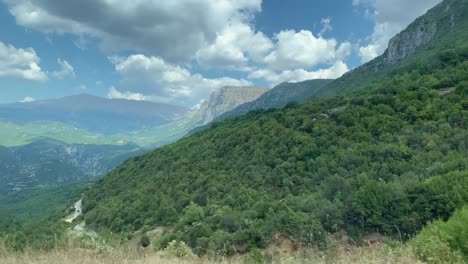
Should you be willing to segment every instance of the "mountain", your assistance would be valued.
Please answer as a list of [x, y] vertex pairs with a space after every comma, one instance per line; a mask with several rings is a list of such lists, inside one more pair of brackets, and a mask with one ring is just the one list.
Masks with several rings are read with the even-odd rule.
[[245, 87], [227, 86], [221, 88], [221, 89], [212, 93], [209, 98], [202, 103], [198, 112], [195, 114], [194, 119], [197, 120], [197, 125], [204, 125], [210, 122], [219, 116], [238, 107], [238, 106], [255, 100], [263, 94], [269, 90], [265, 88], [251, 87]]
[[113, 145], [69, 144], [46, 138], [42, 138], [34, 141], [26, 145], [8, 148], [0, 146], [0, 194], [34, 187], [52, 185], [62, 183], [90, 181], [118, 166], [122, 162], [130, 157], [135, 156], [144, 152], [141, 148], [133, 144]]
[[26, 103], [17, 103], [0, 105], [0, 121], [13, 123], [22, 125], [35, 122], [61, 122], [93, 133], [114, 134], [127, 132], [164, 125], [172, 121], [183, 117], [189, 110], [186, 108], [165, 104], [141, 101], [118, 99], [108, 99], [83, 94], [81, 95], [69, 96], [57, 99], [53, 99]]
[[226, 86], [212, 93], [207, 100], [202, 103], [199, 109], [186, 115], [186, 117], [172, 122], [166, 125], [154, 128], [135, 135], [138, 141], [141, 141], [141, 138], [149, 139], [153, 138], [151, 146], [154, 147], [159, 147], [173, 142], [192, 132], [202, 128], [212, 121], [226, 112], [230, 111], [243, 104], [252, 101], [256, 99], [268, 90], [267, 88], [232, 86]]
[[390, 40], [389, 45], [384, 54], [365, 64], [347, 73], [343, 76], [335, 81], [320, 89], [309, 98], [315, 99], [349, 93], [358, 90], [364, 86], [368, 86], [377, 80], [403, 74], [415, 70], [421, 73], [426, 73], [439, 66], [441, 60], [449, 60], [452, 55], [458, 53], [468, 53], [468, 47], [466, 43], [468, 28], [467, 10], [468, 0], [445, 0], [430, 10], [424, 15], [418, 18], [405, 29]]
[[313, 94], [317, 90], [330, 83], [333, 80], [321, 79], [314, 80], [310, 80], [296, 83], [282, 83], [269, 90], [253, 101], [242, 104], [232, 110], [218, 116], [215, 120], [220, 120], [229, 117], [233, 117], [245, 114], [250, 111], [260, 109], [283, 108], [290, 102], [303, 102]]
[[[389, 57], [389, 52], [320, 89], [313, 96], [315, 100], [285, 108], [251, 112], [243, 116], [214, 123], [210, 128], [138, 157], [128, 160], [103, 178], [84, 195], [84, 220], [91, 227], [108, 229], [126, 236], [135, 232], [163, 226], [166, 232], [154, 245], [162, 249], [173, 240], [184, 241], [198, 254], [214, 253], [235, 254], [266, 247], [285, 235], [297, 246], [312, 245], [323, 248], [329, 240], [329, 234], [341, 237], [351, 236], [354, 242], [367, 235], [376, 233], [402, 240], [409, 239], [427, 223], [436, 219], [448, 219], [455, 210], [468, 203], [468, 151], [468, 59], [467, 38], [468, 7], [465, 0], [446, 0], [410, 25], [404, 32], [413, 32], [402, 38], [417, 41], [395, 50], [400, 54]], [[432, 38], [418, 37], [421, 20], [437, 26]], [[318, 99], [335, 93], [343, 96]]]

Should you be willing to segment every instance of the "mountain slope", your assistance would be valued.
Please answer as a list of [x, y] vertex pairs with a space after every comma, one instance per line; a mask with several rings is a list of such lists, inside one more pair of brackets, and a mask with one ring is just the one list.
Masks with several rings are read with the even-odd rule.
[[208, 99], [204, 101], [198, 110], [186, 115], [186, 117], [172, 122], [168, 124], [138, 133], [133, 137], [138, 140], [133, 142], [139, 142], [143, 137], [147, 142], [152, 140], [153, 142], [150, 146], [155, 147], [159, 147], [173, 142], [181, 138], [191, 131], [206, 124], [207, 124], [226, 112], [231, 110], [242, 104], [253, 101], [268, 90], [264, 88], [252, 87], [229, 86], [227, 87], [223, 87], [217, 91], [213, 92]]
[[265, 88], [253, 87], [240, 87], [228, 86], [220, 89], [220, 90], [213, 92], [207, 100], [203, 102], [199, 110], [196, 114], [194, 118], [198, 123], [198, 125], [204, 125], [210, 122], [219, 116], [238, 107], [238, 106], [255, 100], [263, 94], [269, 90]]
[[88, 181], [104, 174], [115, 167], [128, 158], [145, 152], [140, 148], [134, 144], [117, 145], [68, 144], [50, 139], [45, 138], [36, 140], [26, 145], [8, 148], [0, 146], [0, 194], [38, 186], [44, 186], [70, 182]]
[[166, 124], [173, 120], [181, 118], [188, 112], [188, 109], [182, 107], [164, 104], [150, 102], [118, 99], [108, 99], [87, 95], [78, 95], [60, 98], [26, 103], [17, 103], [0, 105], [0, 120], [4, 122], [9, 122], [17, 124], [23, 124], [42, 121], [56, 122], [60, 122], [95, 133], [114, 134], [143, 129]]
[[417, 70], [421, 73], [425, 73], [430, 72], [432, 68], [438, 67], [442, 57], [452, 54], [453, 49], [463, 49], [465, 53], [468, 53], [468, 47], [466, 43], [468, 28], [468, 0], [445, 0], [438, 5], [430, 10], [424, 15], [418, 18], [405, 29], [390, 40], [389, 45], [384, 54], [365, 64], [347, 73], [340, 78], [319, 90], [309, 98], [315, 99], [343, 94], [355, 91], [372, 84], [372, 82], [391, 76], [404, 74], [413, 70]]
[[[115, 232], [131, 232], [146, 226], [168, 226], [174, 228], [167, 238], [184, 240], [196, 250], [221, 250], [227, 244], [231, 253], [251, 244], [263, 248], [276, 233], [286, 233], [301, 243], [324, 243], [324, 233], [345, 230], [354, 235], [377, 231], [389, 235], [396, 233], [395, 224], [402, 233], [413, 234], [428, 220], [447, 217], [461, 202], [458, 197], [467, 190], [466, 181], [468, 169], [468, 82], [460, 84], [456, 91], [445, 95], [439, 95], [437, 91], [410, 88], [419, 87], [426, 81], [424, 76], [416, 80], [407, 79], [381, 83], [378, 94], [351, 98], [333, 99], [304, 105], [299, 108], [248, 114], [242, 117], [217, 123], [214, 127], [142, 156], [129, 160], [101, 180], [91, 191], [87, 192], [84, 201], [86, 223], [96, 226], [106, 227]], [[455, 177], [448, 186], [442, 185], [444, 177]], [[465, 61], [462, 73], [467, 81], [468, 65]], [[435, 186], [425, 179], [442, 178]]]
[[[453, 35], [444, 35], [448, 38], [434, 38], [428, 43], [436, 53], [415, 53], [393, 65], [401, 71], [394, 75], [388, 73], [364, 86], [356, 86], [364, 91], [355, 94], [313, 101], [279, 110], [254, 111], [243, 116], [214, 123], [211, 128], [149, 153], [129, 160], [102, 179], [84, 197], [85, 220], [91, 227], [104, 228], [126, 235], [143, 228], [168, 227], [165, 235], [158, 243], [162, 248], [174, 239], [186, 241], [199, 255], [209, 252], [230, 254], [268, 245], [278, 236], [286, 235], [299, 245], [313, 244], [321, 246], [327, 243], [327, 233], [346, 233], [356, 238], [375, 232], [404, 239], [411, 238], [426, 222], [436, 219], [447, 219], [455, 209], [468, 202], [468, 80], [468, 54], [459, 42], [449, 54], [437, 52], [446, 48], [445, 43], [452, 42]], [[424, 69], [404, 67], [414, 62], [417, 57], [422, 65], [435, 58], [435, 62]], [[463, 31], [464, 23], [456, 23], [453, 29], [468, 40], [468, 31]], [[439, 12], [449, 4], [465, 3], [464, 0], [448, 0], [434, 9]], [[349, 73], [346, 78], [361, 78], [364, 70]]]
[[238, 107], [219, 116], [216, 120], [221, 120], [228, 117], [233, 117], [241, 115], [253, 110], [261, 109], [280, 108], [285, 107], [288, 102], [303, 102], [313, 94], [317, 90], [330, 83], [332, 80], [315, 79], [317, 80], [311, 80], [295, 83], [282, 83], [267, 91], [254, 101], [239, 105]]

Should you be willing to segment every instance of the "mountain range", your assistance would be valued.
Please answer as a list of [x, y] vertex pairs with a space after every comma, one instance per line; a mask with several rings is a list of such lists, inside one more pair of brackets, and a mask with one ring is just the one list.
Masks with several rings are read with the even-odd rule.
[[[466, 0], [445, 0], [411, 24], [391, 41], [384, 55], [313, 91], [304, 104], [292, 104], [285, 108], [250, 112], [244, 115], [216, 122], [204, 130], [186, 137], [174, 143], [128, 160], [107, 175], [83, 195], [84, 219], [89, 227], [114, 232], [126, 236], [159, 227], [165, 231], [153, 246], [162, 250], [173, 241], [184, 241], [198, 254], [218, 253], [231, 255], [268, 247], [280, 236], [288, 236], [296, 245], [324, 247], [335, 237], [350, 237], [350, 243], [360, 242], [364, 236], [376, 233], [402, 240], [411, 239], [425, 224], [438, 219], [448, 219], [454, 211], [467, 204], [468, 88], [468, 4]], [[459, 250], [452, 244], [446, 243], [448, 250]]]
[[6, 147], [0, 146], [0, 194], [3, 194], [35, 187], [42, 187], [64, 183], [77, 182], [86, 182], [91, 181], [113, 169], [125, 160], [133, 156], [144, 153], [143, 149], [134, 144], [113, 145], [67, 144], [56, 140], [45, 138], [40, 138], [26, 145], [13, 147]]
[[39, 122], [59, 122], [94, 133], [109, 135], [134, 131], [163, 125], [175, 120], [183, 117], [190, 110], [186, 108], [172, 105], [142, 101], [118, 99], [109, 99], [83, 94], [81, 95], [69, 96], [57, 99], [53, 99], [23, 103], [4, 104], [0, 106], [0, 121], [23, 125], [28, 123]]
[[[175, 141], [194, 127], [205, 124], [226, 111], [231, 110], [239, 105], [256, 99], [268, 89], [249, 87], [223, 87], [211, 95], [196, 112], [180, 107], [141, 101], [101, 98], [89, 95], [80, 95], [28, 103], [0, 105], [0, 118], [11, 123], [0, 123], [2, 127], [0, 144], [0, 195], [30, 188], [51, 186], [64, 183], [92, 181], [113, 169], [126, 159], [143, 153], [149, 148], [156, 147]], [[132, 142], [145, 142], [144, 148]]]

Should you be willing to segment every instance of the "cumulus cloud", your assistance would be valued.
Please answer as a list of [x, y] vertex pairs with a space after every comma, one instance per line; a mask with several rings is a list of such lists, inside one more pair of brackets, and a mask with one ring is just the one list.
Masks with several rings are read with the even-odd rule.
[[124, 99], [128, 100], [147, 101], [151, 101], [151, 98], [140, 93], [123, 92], [118, 91], [113, 85], [109, 90], [108, 93], [108, 98], [113, 99]]
[[41, 69], [39, 65], [40, 59], [37, 55], [34, 49], [30, 48], [23, 49], [19, 48], [0, 42], [0, 77], [8, 77], [17, 78], [36, 81], [42, 81], [47, 80], [47, 75]]
[[120, 90], [128, 91], [131, 94], [140, 94], [153, 101], [163, 102], [181, 105], [191, 107], [199, 103], [201, 99], [208, 97], [210, 93], [219, 88], [226, 85], [240, 85], [238, 86], [252, 85], [252, 82], [242, 79], [241, 80], [226, 77], [210, 79], [206, 78], [199, 74], [192, 74], [188, 69], [168, 63], [161, 58], [152, 56], [146, 56], [142, 54], [137, 54], [126, 57], [114, 57], [110, 58], [111, 62], [115, 64], [115, 68], [122, 78], [119, 85]]
[[261, 32], [254, 32], [249, 24], [242, 23], [238, 23], [227, 27], [219, 34], [218, 34], [214, 43], [199, 50], [196, 55], [197, 60], [201, 65], [209, 67], [234, 68], [240, 69], [251, 59], [254, 61], [259, 61], [273, 46], [272, 42], [266, 35]]
[[35, 100], [33, 97], [27, 96], [19, 102], [24, 103], [34, 102]]
[[338, 61], [329, 68], [321, 69], [314, 71], [308, 71], [303, 69], [289, 70], [285, 70], [279, 73], [271, 70], [265, 69], [258, 70], [251, 73], [247, 78], [254, 79], [263, 79], [267, 81], [270, 85], [275, 85], [282, 82], [297, 82], [312, 79], [334, 79], [339, 77], [345, 73], [349, 70], [346, 64], [342, 61]]
[[286, 30], [277, 34], [275, 38], [277, 41], [274, 50], [265, 57], [264, 61], [271, 69], [278, 70], [297, 69], [314, 67], [320, 64], [329, 64], [340, 60], [349, 55], [351, 51], [351, 43], [345, 42], [339, 45], [335, 39], [327, 39], [320, 37], [315, 37], [309, 30], [302, 30], [298, 32], [291, 30]]
[[374, 31], [370, 37], [370, 43], [360, 47], [359, 52], [362, 62], [366, 62], [380, 55], [384, 52], [388, 45], [389, 40], [395, 35], [405, 28], [413, 21], [442, 0], [420, 0], [416, 1], [400, 0], [353, 0], [353, 5], [358, 6], [362, 6], [366, 8], [366, 10], [371, 9], [373, 10], [373, 17], [375, 21]]
[[202, 0], [196, 1], [190, 0], [168, 1], [139, 0], [131, 1], [103, 0], [85, 0], [81, 1], [65, 0], [6, 0], [10, 12], [16, 19], [17, 24], [29, 28], [50, 33], [70, 33], [80, 37], [87, 36], [99, 39], [104, 50], [109, 52], [127, 50], [138, 51], [161, 57], [168, 61], [186, 60], [191, 58], [197, 51], [208, 43], [212, 43], [216, 36], [230, 23], [239, 23], [250, 20], [253, 14], [261, 10], [261, 0]]
[[72, 79], [76, 78], [74, 67], [68, 62], [59, 58], [57, 61], [61, 68], [59, 71], [54, 71], [51, 73], [52, 77], [56, 78], [57, 79], [63, 79], [69, 77], [74, 78]]

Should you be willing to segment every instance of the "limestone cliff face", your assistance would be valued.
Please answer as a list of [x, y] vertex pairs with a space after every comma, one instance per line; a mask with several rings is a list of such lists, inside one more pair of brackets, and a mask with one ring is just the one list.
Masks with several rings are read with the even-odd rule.
[[411, 28], [398, 34], [390, 40], [389, 45], [387, 51], [384, 55], [383, 59], [385, 64], [390, 65], [396, 64], [405, 58], [414, 53], [417, 49], [423, 45], [428, 43], [432, 40], [435, 35], [437, 31], [437, 25], [436, 21], [428, 21], [427, 19], [421, 18], [414, 23]]
[[202, 104], [199, 110], [196, 114], [195, 118], [199, 120], [198, 123], [200, 125], [204, 125], [210, 122], [220, 115], [228, 111], [232, 110], [238, 106], [245, 103], [250, 102], [255, 100], [269, 89], [264, 88], [254, 87], [246, 87], [226, 86], [215, 92], [211, 94], [209, 98], [204, 102]]
[[420, 48], [428, 44], [433, 40], [457, 29], [459, 29], [458, 24], [466, 23], [466, 15], [468, 7], [468, 0], [444, 0], [438, 5], [417, 19], [404, 30], [392, 38], [389, 42], [388, 48], [382, 57], [382, 61], [385, 66], [389, 65], [393, 65], [401, 61], [414, 53]]
[[303, 102], [308, 99], [319, 89], [330, 83], [333, 80], [325, 79], [316, 79], [314, 80], [310, 80], [294, 83], [282, 83], [269, 90], [263, 94], [256, 100], [246, 103], [240, 105], [234, 109], [223, 114], [216, 118], [216, 120], [221, 120], [228, 117], [240, 116], [250, 111], [261, 109], [281, 108], [285, 107], [288, 103], [293, 101], [298, 102]]

